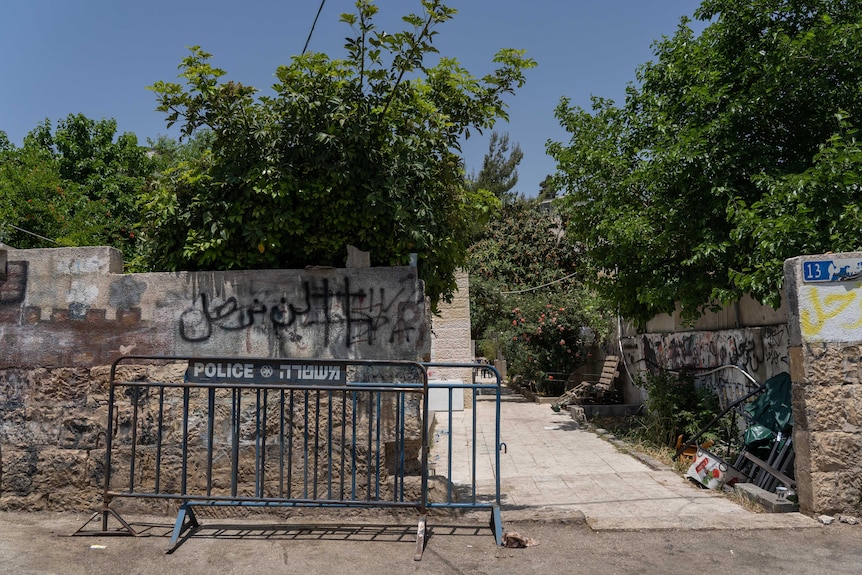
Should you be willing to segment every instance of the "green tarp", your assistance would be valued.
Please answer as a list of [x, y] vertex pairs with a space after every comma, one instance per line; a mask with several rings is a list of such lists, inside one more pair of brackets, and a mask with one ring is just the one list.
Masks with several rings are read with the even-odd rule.
[[773, 439], [780, 432], [785, 435], [790, 432], [793, 425], [791, 403], [791, 379], [789, 373], [783, 372], [765, 381], [764, 386], [765, 390], [752, 402], [745, 409], [746, 418], [749, 424], [744, 434], [744, 441], [746, 446]]

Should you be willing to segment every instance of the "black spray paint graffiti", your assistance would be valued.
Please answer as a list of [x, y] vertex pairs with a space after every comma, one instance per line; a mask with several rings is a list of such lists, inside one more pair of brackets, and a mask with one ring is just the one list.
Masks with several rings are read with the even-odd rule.
[[269, 293], [260, 293], [249, 303], [242, 304], [235, 296], [221, 301], [204, 292], [198, 294], [192, 306], [182, 313], [179, 320], [179, 334], [182, 339], [189, 342], [204, 342], [211, 338], [215, 330], [238, 331], [255, 327], [274, 330], [277, 336], [284, 334], [294, 342], [302, 341], [301, 330], [318, 329], [324, 345], [340, 341], [348, 347], [361, 342], [374, 346], [384, 328], [388, 328], [388, 342], [409, 342], [419, 336], [423, 314], [421, 297], [419, 303], [413, 291], [402, 287], [393, 295], [387, 297], [386, 288], [351, 290], [349, 279], [345, 278], [342, 286], [332, 286], [328, 278], [315, 283], [303, 281], [301, 296], [295, 301]]
[[756, 373], [766, 366], [768, 371], [777, 373], [788, 368], [785, 330], [777, 327], [751, 331], [711, 332], [700, 332], [666, 335], [643, 335], [643, 346], [645, 357], [654, 363], [668, 369], [708, 369], [724, 365], [735, 365], [751, 373]]

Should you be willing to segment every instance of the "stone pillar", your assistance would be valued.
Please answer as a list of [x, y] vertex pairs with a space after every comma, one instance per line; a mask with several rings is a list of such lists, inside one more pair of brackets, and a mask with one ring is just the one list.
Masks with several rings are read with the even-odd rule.
[[796, 476], [801, 511], [808, 513], [858, 513], [862, 498], [862, 252], [798, 257], [784, 263], [785, 284], [789, 307], [789, 353], [793, 391], [794, 442], [796, 451]]
[[[472, 363], [471, 329], [469, 297], [469, 277], [466, 271], [458, 271], [456, 275], [457, 289], [451, 303], [439, 302], [439, 315], [432, 316], [431, 361], [447, 363]], [[472, 369], [441, 369], [435, 373], [432, 367], [431, 379], [457, 379], [469, 384], [472, 380]], [[465, 390], [464, 396], [465, 406], [469, 408], [472, 404], [472, 396]]]

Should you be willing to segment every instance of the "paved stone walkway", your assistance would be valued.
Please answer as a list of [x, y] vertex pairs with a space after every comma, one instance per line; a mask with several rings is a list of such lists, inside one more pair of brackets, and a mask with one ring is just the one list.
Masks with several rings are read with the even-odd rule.
[[[501, 407], [501, 441], [507, 445], [501, 456], [502, 521], [531, 519], [578, 520], [584, 518], [593, 530], [682, 529], [760, 529], [817, 527], [817, 521], [798, 513], [752, 513], [721, 493], [700, 488], [661, 464], [654, 468], [620, 450], [600, 435], [582, 428], [566, 412], [554, 413], [547, 404], [532, 403], [518, 395], [505, 395]], [[445, 438], [451, 432], [453, 441], [452, 481], [460, 485], [470, 483], [472, 451], [470, 443], [474, 414], [472, 408], [452, 413], [450, 430], [448, 412], [436, 413], [435, 446], [430, 455], [432, 467], [441, 475], [447, 475], [449, 464]], [[490, 396], [479, 396], [475, 415], [477, 434], [476, 457], [477, 494], [493, 495], [494, 401]]]

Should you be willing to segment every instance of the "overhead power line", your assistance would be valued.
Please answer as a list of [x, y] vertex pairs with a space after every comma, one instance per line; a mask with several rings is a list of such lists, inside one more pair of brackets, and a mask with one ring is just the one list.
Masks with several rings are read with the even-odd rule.
[[43, 240], [54, 243], [60, 245], [57, 241], [40, 235], [22, 228], [16, 226], [11, 224], [8, 225], [14, 229], [23, 233], [28, 234]]
[[307, 49], [309, 44], [317, 22], [320, 15], [324, 6], [326, 0], [321, 0], [321, 3], [315, 17], [303, 48], [302, 53], [304, 55]]
[[572, 273], [564, 277], [538, 286], [532, 287], [521, 290], [511, 291], [501, 291], [500, 294], [506, 295], [524, 293], [537, 290], [563, 281], [572, 277], [576, 275], [576, 273]]

